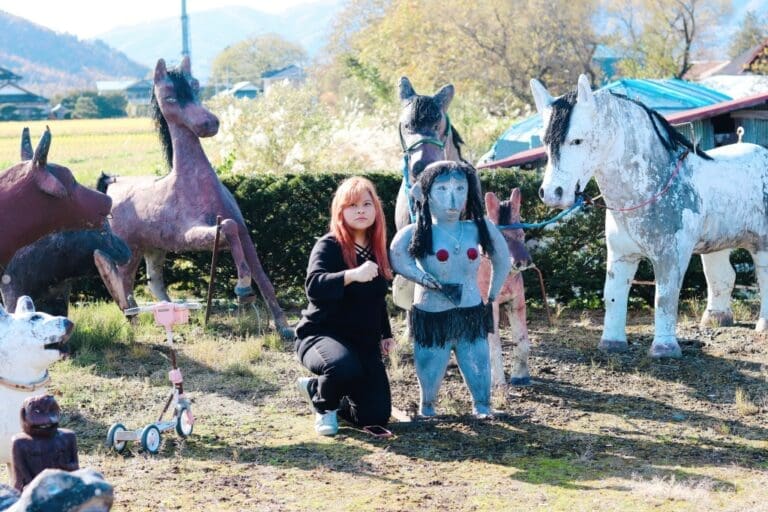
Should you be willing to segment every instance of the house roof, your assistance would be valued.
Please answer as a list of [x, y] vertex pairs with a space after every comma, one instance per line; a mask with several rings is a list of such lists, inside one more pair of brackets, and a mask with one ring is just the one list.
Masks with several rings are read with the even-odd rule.
[[48, 99], [30, 92], [23, 88], [13, 83], [7, 83], [0, 86], [0, 103], [35, 103], [46, 104], [50, 101]]
[[[684, 111], [730, 100], [730, 96], [697, 84], [677, 79], [622, 79], [610, 83], [600, 89], [610, 90], [641, 102], [665, 116], [678, 112]], [[543, 128], [540, 115], [536, 114], [514, 124], [501, 135], [488, 153], [481, 158], [479, 167], [484, 167], [488, 164], [503, 161], [505, 166], [521, 164], [505, 164], [508, 158], [519, 155], [534, 147], [541, 146], [540, 134]]]
[[96, 81], [96, 87], [99, 92], [120, 92], [132, 89], [151, 89], [153, 83], [148, 80], [138, 80], [132, 80], [104, 81]]
[[303, 70], [299, 67], [293, 64], [284, 67], [279, 69], [269, 70], [261, 74], [261, 78], [266, 79], [275, 79], [280, 78], [284, 76], [294, 76], [303, 73]]
[[768, 44], [768, 38], [759, 44], [743, 52], [732, 60], [724, 67], [718, 71], [718, 74], [727, 75], [737, 75], [749, 73], [750, 68], [759, 58]]
[[5, 68], [1, 67], [0, 68], [0, 80], [5, 80], [9, 81], [20, 80], [22, 77]]
[[[751, 107], [768, 102], [768, 91], [748, 97], [725, 101], [702, 107], [666, 115], [665, 117], [672, 125], [711, 118], [721, 114]], [[511, 167], [518, 166], [547, 157], [543, 147], [538, 147], [527, 150], [518, 152], [506, 158], [478, 165], [478, 168]]]

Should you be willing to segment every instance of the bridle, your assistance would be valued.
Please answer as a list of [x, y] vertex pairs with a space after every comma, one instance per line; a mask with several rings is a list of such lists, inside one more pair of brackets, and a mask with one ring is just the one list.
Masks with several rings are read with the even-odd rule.
[[445, 157], [445, 153], [448, 140], [452, 133], [452, 128], [449, 116], [445, 114], [446, 125], [442, 136], [445, 141], [432, 137], [423, 137], [408, 145], [406, 145], [402, 130], [402, 123], [398, 123], [398, 131], [403, 157], [403, 167], [402, 172], [408, 206], [410, 221], [415, 223], [415, 214], [410, 191], [411, 191], [410, 170], [409, 172], [411, 152], [424, 145], [432, 145], [442, 149]]
[[51, 381], [48, 370], [46, 370], [43, 375], [43, 376], [29, 383], [20, 383], [0, 376], [0, 385], [1, 385], [10, 389], [30, 392], [35, 391], [44, 387]]

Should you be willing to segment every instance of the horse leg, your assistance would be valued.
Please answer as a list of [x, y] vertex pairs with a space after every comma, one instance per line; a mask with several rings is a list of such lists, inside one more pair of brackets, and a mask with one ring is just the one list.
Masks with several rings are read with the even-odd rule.
[[[294, 331], [288, 324], [287, 320], [284, 313], [277, 300], [273, 285], [264, 271], [257, 253], [256, 248], [249, 235], [245, 227], [241, 226], [240, 236], [239, 238], [246, 262], [249, 269], [249, 274], [255, 282], [260, 292], [272, 315], [276, 329], [283, 339], [288, 340], [294, 338]], [[248, 284], [250, 287], [250, 276]]]
[[605, 316], [602, 336], [598, 348], [607, 352], [619, 352], [627, 350], [626, 323], [629, 290], [640, 260], [639, 255], [619, 254], [608, 245], [608, 255], [606, 263], [606, 277], [604, 289]]
[[522, 274], [518, 273], [512, 277], [512, 298], [507, 304], [506, 310], [513, 342], [511, 374], [510, 384], [514, 386], [527, 386], [531, 384], [528, 362], [530, 350], [530, 344], [527, 327], [526, 307]]
[[451, 350], [449, 346], [439, 347], [425, 347], [418, 343], [414, 343], [414, 362], [416, 374], [420, 389], [420, 398], [419, 415], [427, 417], [436, 416], [435, 407], [440, 386], [448, 365]]
[[163, 268], [166, 258], [166, 252], [158, 249], [146, 251], [144, 257], [146, 266], [148, 281], [148, 285], [152, 294], [157, 300], [170, 302], [170, 298], [167, 293], [166, 287], [163, 276]]
[[504, 371], [503, 357], [501, 345], [499, 322], [499, 315], [500, 305], [498, 301], [494, 301], [492, 304], [494, 328], [493, 333], [489, 333], [488, 337], [489, 353], [491, 368], [491, 377], [492, 385], [497, 388], [502, 388], [506, 387], [506, 381]]
[[484, 337], [473, 340], [462, 340], [457, 342], [455, 348], [456, 358], [463, 377], [473, 399], [473, 414], [480, 418], [486, 418], [492, 414], [490, 401], [491, 389], [489, 346]]
[[758, 283], [760, 296], [760, 313], [756, 325], [756, 331], [761, 332], [768, 330], [768, 251], [762, 250], [751, 252], [755, 268], [755, 272]]
[[[654, 321], [655, 325], [654, 339], [648, 354], [653, 358], [678, 358], [683, 356], [676, 337], [676, 329], [679, 298], [679, 294], [687, 264], [685, 259], [673, 256], [659, 257], [652, 260], [656, 280]], [[691, 252], [687, 250], [688, 260], [690, 260]], [[679, 254], [687, 252], [678, 248]], [[674, 253], [674, 247], [669, 251]]]
[[701, 255], [702, 262], [707, 284], [707, 306], [700, 323], [701, 327], [710, 326], [733, 326], [733, 314], [731, 308], [731, 295], [735, 283], [736, 275], [729, 258], [731, 249]]
[[94, 262], [105, 286], [110, 294], [121, 310], [135, 306], [132, 295], [135, 278], [136, 273], [143, 254], [138, 248], [131, 248], [131, 257], [125, 265], [117, 266], [111, 258], [105, 253], [98, 249], [94, 251]]

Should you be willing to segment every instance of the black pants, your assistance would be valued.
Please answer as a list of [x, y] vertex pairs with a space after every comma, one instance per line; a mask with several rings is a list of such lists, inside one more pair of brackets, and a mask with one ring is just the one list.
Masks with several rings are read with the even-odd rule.
[[388, 378], [382, 359], [379, 347], [368, 350], [360, 350], [351, 348], [330, 337], [324, 336], [316, 336], [303, 341], [311, 346], [305, 352], [301, 362], [305, 367], [318, 376], [310, 382], [310, 391], [316, 411], [323, 412], [338, 409], [339, 416], [357, 426], [376, 425], [384, 426], [388, 423], [391, 412], [391, 396]]

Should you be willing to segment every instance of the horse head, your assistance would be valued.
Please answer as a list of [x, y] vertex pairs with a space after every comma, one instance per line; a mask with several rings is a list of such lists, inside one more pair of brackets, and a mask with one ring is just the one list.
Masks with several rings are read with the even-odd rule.
[[581, 75], [578, 81], [577, 90], [555, 99], [538, 80], [531, 80], [531, 86], [537, 110], [541, 115], [545, 129], [543, 139], [548, 159], [539, 195], [544, 203], [552, 207], [567, 208], [574, 203], [577, 195], [581, 194], [599, 165], [606, 163], [606, 152], [612, 151], [617, 145], [623, 143], [621, 130], [605, 131], [604, 136], [600, 137], [601, 130], [597, 113], [597, 102], [586, 75]]
[[411, 181], [412, 183], [428, 164], [440, 160], [461, 161], [460, 145], [463, 141], [451, 125], [447, 110], [454, 96], [454, 85], [444, 85], [434, 96], [420, 95], [416, 93], [407, 77], [401, 77], [399, 84], [399, 96], [402, 106], [398, 129], [401, 145]]
[[158, 60], [154, 73], [154, 84], [151, 100], [153, 117], [160, 133], [162, 143], [165, 148], [170, 167], [172, 158], [171, 139], [173, 132], [169, 130], [169, 126], [185, 128], [197, 137], [210, 137], [216, 134], [219, 128], [219, 120], [215, 115], [202, 105], [199, 99], [199, 83], [191, 74], [191, 67], [189, 57], [185, 57], [178, 68], [168, 70], [163, 59]]
[[506, 227], [520, 222], [521, 193], [519, 188], [514, 188], [511, 192], [509, 200], [500, 201], [494, 192], [487, 192], [484, 197], [486, 210], [488, 217], [499, 229], [506, 242], [509, 251], [513, 271], [519, 271], [524, 270], [532, 265], [532, 259], [525, 245], [525, 234], [523, 229]]

